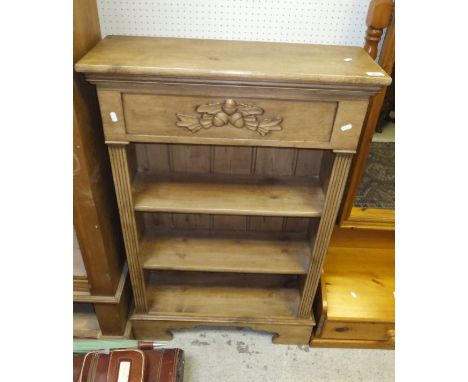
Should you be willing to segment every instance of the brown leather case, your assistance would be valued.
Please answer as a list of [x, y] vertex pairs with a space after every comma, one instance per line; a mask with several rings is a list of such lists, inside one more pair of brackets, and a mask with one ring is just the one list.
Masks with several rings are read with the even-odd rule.
[[143, 350], [133, 349], [114, 349], [107, 354], [100, 352], [90, 352], [85, 355], [74, 355], [73, 362], [73, 382], [182, 382], [184, 362], [183, 350], [177, 349]]

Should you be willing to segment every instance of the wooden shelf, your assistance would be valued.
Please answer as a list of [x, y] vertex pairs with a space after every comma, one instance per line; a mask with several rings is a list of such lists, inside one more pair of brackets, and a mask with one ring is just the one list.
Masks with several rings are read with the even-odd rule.
[[174, 317], [204, 317], [238, 319], [272, 318], [297, 319], [297, 312], [300, 300], [300, 295], [296, 277], [288, 276], [248, 274], [242, 274], [163, 271], [165, 272], [152, 272], [147, 291], [149, 314]]
[[306, 274], [310, 256], [310, 246], [305, 237], [300, 238], [292, 235], [284, 235], [280, 238], [269, 234], [222, 234], [210, 232], [159, 233], [153, 232], [143, 238], [140, 244], [140, 257], [144, 269], [164, 270], [258, 273], [279, 274]]
[[296, 217], [317, 217], [321, 216], [324, 199], [323, 191], [317, 178], [287, 177], [264, 178], [266, 177], [207, 174], [184, 174], [176, 173], [160, 175], [149, 175], [140, 173], [136, 177], [133, 185], [134, 207], [136, 211], [158, 212], [193, 213], [245, 215], [279, 216]]

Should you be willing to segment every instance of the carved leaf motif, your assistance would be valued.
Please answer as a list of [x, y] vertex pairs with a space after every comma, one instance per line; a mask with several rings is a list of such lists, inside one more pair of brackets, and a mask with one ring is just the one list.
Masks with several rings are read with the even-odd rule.
[[191, 116], [178, 113], [177, 115], [176, 115], [178, 119], [177, 124], [178, 127], [184, 127], [188, 129], [192, 132], [194, 133], [198, 131], [202, 128], [202, 126], [199, 121], [198, 117]]
[[259, 123], [258, 122], [257, 118], [254, 116], [246, 116], [248, 117], [244, 117], [245, 125], [247, 129], [254, 131], [256, 131]]
[[267, 128], [274, 127], [278, 125], [282, 122], [282, 118], [277, 117], [274, 117], [270, 118], [266, 118], [259, 122], [259, 127]]
[[243, 104], [239, 104], [238, 109], [244, 116], [255, 115], [262, 115], [264, 111], [260, 107], [253, 105]]
[[271, 131], [282, 131], [282, 117], [272, 117], [261, 119], [258, 117], [264, 113], [263, 109], [255, 105], [238, 103], [230, 98], [222, 102], [200, 105], [195, 109], [199, 113], [196, 117], [177, 113], [177, 126], [188, 128], [193, 134], [203, 128], [207, 129], [214, 126], [217, 127], [228, 125], [238, 128], [246, 128], [252, 131], [257, 131], [260, 135], [265, 136]]
[[274, 118], [268, 118], [261, 121], [259, 123], [257, 130], [263, 136], [267, 135], [270, 131], [282, 131], [282, 127], [280, 125], [281, 121], [282, 123], [282, 118], [276, 117], [272, 117]]
[[196, 108], [196, 111], [202, 113], [215, 114], [221, 111], [222, 109], [222, 104], [220, 103], [212, 103], [214, 104], [209, 104], [201, 105]]
[[213, 120], [214, 116], [209, 114], [204, 114], [202, 118], [200, 119], [200, 123], [202, 126], [202, 127], [206, 129], [211, 127], [213, 124]]

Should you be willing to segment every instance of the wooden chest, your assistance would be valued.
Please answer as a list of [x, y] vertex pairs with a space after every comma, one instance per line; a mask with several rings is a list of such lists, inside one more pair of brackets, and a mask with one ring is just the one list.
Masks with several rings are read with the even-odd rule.
[[326, 347], [386, 348], [393, 349], [395, 345], [395, 309], [394, 296], [395, 284], [394, 263], [395, 257], [393, 232], [372, 230], [360, 230], [358, 234], [348, 229], [340, 229], [336, 225], [329, 247], [325, 262], [320, 285], [316, 294], [313, 306], [314, 315], [317, 321], [310, 341], [311, 346]]
[[311, 309], [321, 269], [352, 158], [355, 151], [369, 99], [391, 80], [361, 48], [350, 47], [137, 37], [112, 36], [104, 39], [75, 66], [97, 87], [105, 138], [109, 150], [136, 307], [131, 318], [136, 338], [169, 338], [169, 330], [205, 325], [246, 327], [275, 333], [274, 342], [307, 344], [314, 322]]

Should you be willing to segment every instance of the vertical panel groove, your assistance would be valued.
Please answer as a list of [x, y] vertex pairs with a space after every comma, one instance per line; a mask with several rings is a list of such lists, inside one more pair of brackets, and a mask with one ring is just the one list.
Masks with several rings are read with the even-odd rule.
[[167, 150], [168, 160], [169, 168], [170, 172], [173, 172], [174, 170], [173, 162], [172, 149], [173, 145], [172, 144], [168, 144], [167, 146]]
[[256, 167], [257, 153], [257, 147], [253, 147], [252, 149], [251, 166], [251, 171], [250, 169], [251, 175], [255, 175], [256, 171]]
[[292, 175], [296, 176], [296, 172], [298, 161], [299, 153], [299, 149], [295, 148], [294, 151], [293, 158], [292, 171]]
[[210, 156], [209, 171], [210, 173], [214, 173], [215, 163], [215, 146], [213, 145], [211, 146], [210, 147]]
[[312, 251], [308, 274], [305, 281], [298, 314], [301, 319], [309, 316], [311, 312], [313, 299], [315, 295], [324, 261], [330, 240], [340, 204], [351, 162], [353, 154], [336, 154], [333, 165], [333, 168], [330, 177], [329, 185], [320, 222]]
[[118, 205], [126, 252], [133, 290], [135, 303], [135, 310], [138, 312], [147, 312], [143, 272], [138, 259], [138, 235], [133, 207], [131, 186], [125, 146], [117, 145], [109, 145], [109, 152]]

